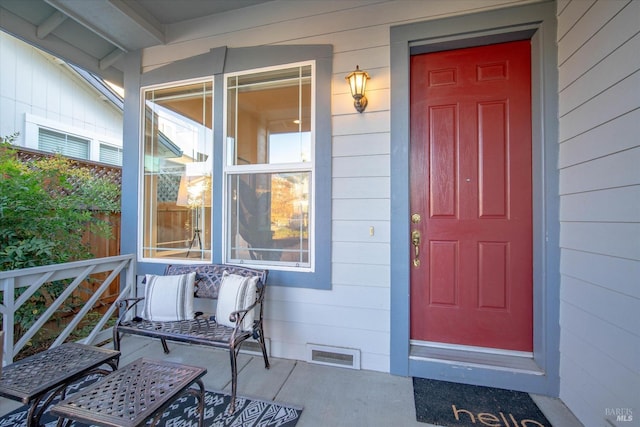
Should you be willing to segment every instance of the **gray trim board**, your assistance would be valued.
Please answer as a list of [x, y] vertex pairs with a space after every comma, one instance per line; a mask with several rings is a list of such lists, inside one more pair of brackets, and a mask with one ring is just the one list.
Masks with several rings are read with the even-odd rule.
[[126, 53], [124, 60], [124, 88], [126, 95], [124, 99], [123, 118], [123, 155], [121, 195], [121, 254], [137, 253], [137, 243], [138, 191], [140, 155], [139, 145], [140, 137], [140, 83], [141, 51]]
[[[555, 2], [546, 1], [534, 4], [392, 27], [390, 32], [391, 96], [391, 250], [391, 373], [506, 388], [554, 396], [559, 394], [559, 222], [557, 118], [557, 67]], [[533, 223], [534, 265], [534, 344], [533, 361], [538, 368], [529, 372], [481, 364], [471, 367], [449, 361], [422, 358], [411, 354], [409, 309], [410, 280], [409, 163], [409, 60], [411, 54], [519, 40], [531, 38], [532, 52], [533, 195], [534, 201]]]
[[225, 64], [225, 58], [227, 50], [226, 46], [212, 49], [207, 53], [188, 58], [188, 59], [177, 61], [149, 71], [141, 75], [141, 85], [146, 86], [165, 83], [180, 80], [197, 79], [223, 73]]

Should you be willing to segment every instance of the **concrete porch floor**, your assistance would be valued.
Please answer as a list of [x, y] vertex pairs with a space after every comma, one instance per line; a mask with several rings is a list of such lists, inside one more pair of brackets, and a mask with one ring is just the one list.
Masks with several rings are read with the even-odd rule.
[[[238, 361], [239, 365], [238, 395], [265, 400], [270, 400], [304, 408], [297, 427], [411, 427], [428, 427], [431, 425], [416, 421], [411, 378], [401, 377], [379, 372], [332, 367], [285, 359], [270, 358], [271, 368], [266, 370], [261, 356], [241, 354]], [[167, 360], [173, 362], [207, 367], [208, 372], [203, 379], [206, 389], [230, 392], [230, 382], [231, 378], [228, 353], [224, 351], [195, 345], [168, 343], [172, 353], [165, 355], [159, 341], [140, 337], [126, 336], [122, 342], [120, 367], [142, 357]], [[582, 425], [564, 405], [560, 400], [541, 396], [531, 395], [553, 426], [562, 427], [578, 427]], [[17, 402], [0, 397], [0, 414], [4, 414], [20, 406]]]

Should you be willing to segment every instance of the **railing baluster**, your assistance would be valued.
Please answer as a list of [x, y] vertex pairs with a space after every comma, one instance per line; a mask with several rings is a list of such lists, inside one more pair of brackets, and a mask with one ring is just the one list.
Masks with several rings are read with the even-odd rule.
[[2, 360], [3, 366], [12, 363], [15, 354], [13, 345], [14, 339], [15, 306], [15, 297], [14, 288], [15, 278], [11, 277], [1, 278], [3, 292], [2, 311], [3, 315], [4, 347]]

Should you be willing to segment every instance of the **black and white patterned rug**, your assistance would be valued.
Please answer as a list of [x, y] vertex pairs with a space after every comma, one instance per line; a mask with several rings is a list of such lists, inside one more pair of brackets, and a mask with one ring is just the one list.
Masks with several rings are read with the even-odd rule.
[[[274, 402], [246, 398], [239, 395], [236, 399], [236, 412], [232, 415], [228, 415], [227, 410], [231, 397], [226, 393], [206, 391], [205, 399], [204, 422], [205, 427], [225, 427], [229, 426], [240, 427], [295, 427], [303, 409]], [[198, 427], [196, 401], [193, 396], [187, 395], [177, 399], [163, 414], [158, 426], [185, 427]], [[26, 426], [27, 406], [22, 406], [0, 418], [0, 427], [19, 427]], [[41, 425], [47, 427], [56, 427], [57, 418], [49, 414], [47, 409], [40, 421]], [[71, 386], [68, 390], [68, 396], [95, 381], [97, 377], [91, 376], [81, 383]], [[86, 424], [74, 422], [71, 427], [87, 427]]]

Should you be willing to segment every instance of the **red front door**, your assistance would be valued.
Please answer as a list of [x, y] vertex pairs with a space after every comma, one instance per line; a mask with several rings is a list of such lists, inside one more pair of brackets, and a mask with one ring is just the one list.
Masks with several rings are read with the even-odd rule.
[[411, 338], [415, 340], [524, 351], [532, 351], [532, 209], [530, 41], [508, 43], [411, 56], [411, 211], [412, 215], [411, 316]]

